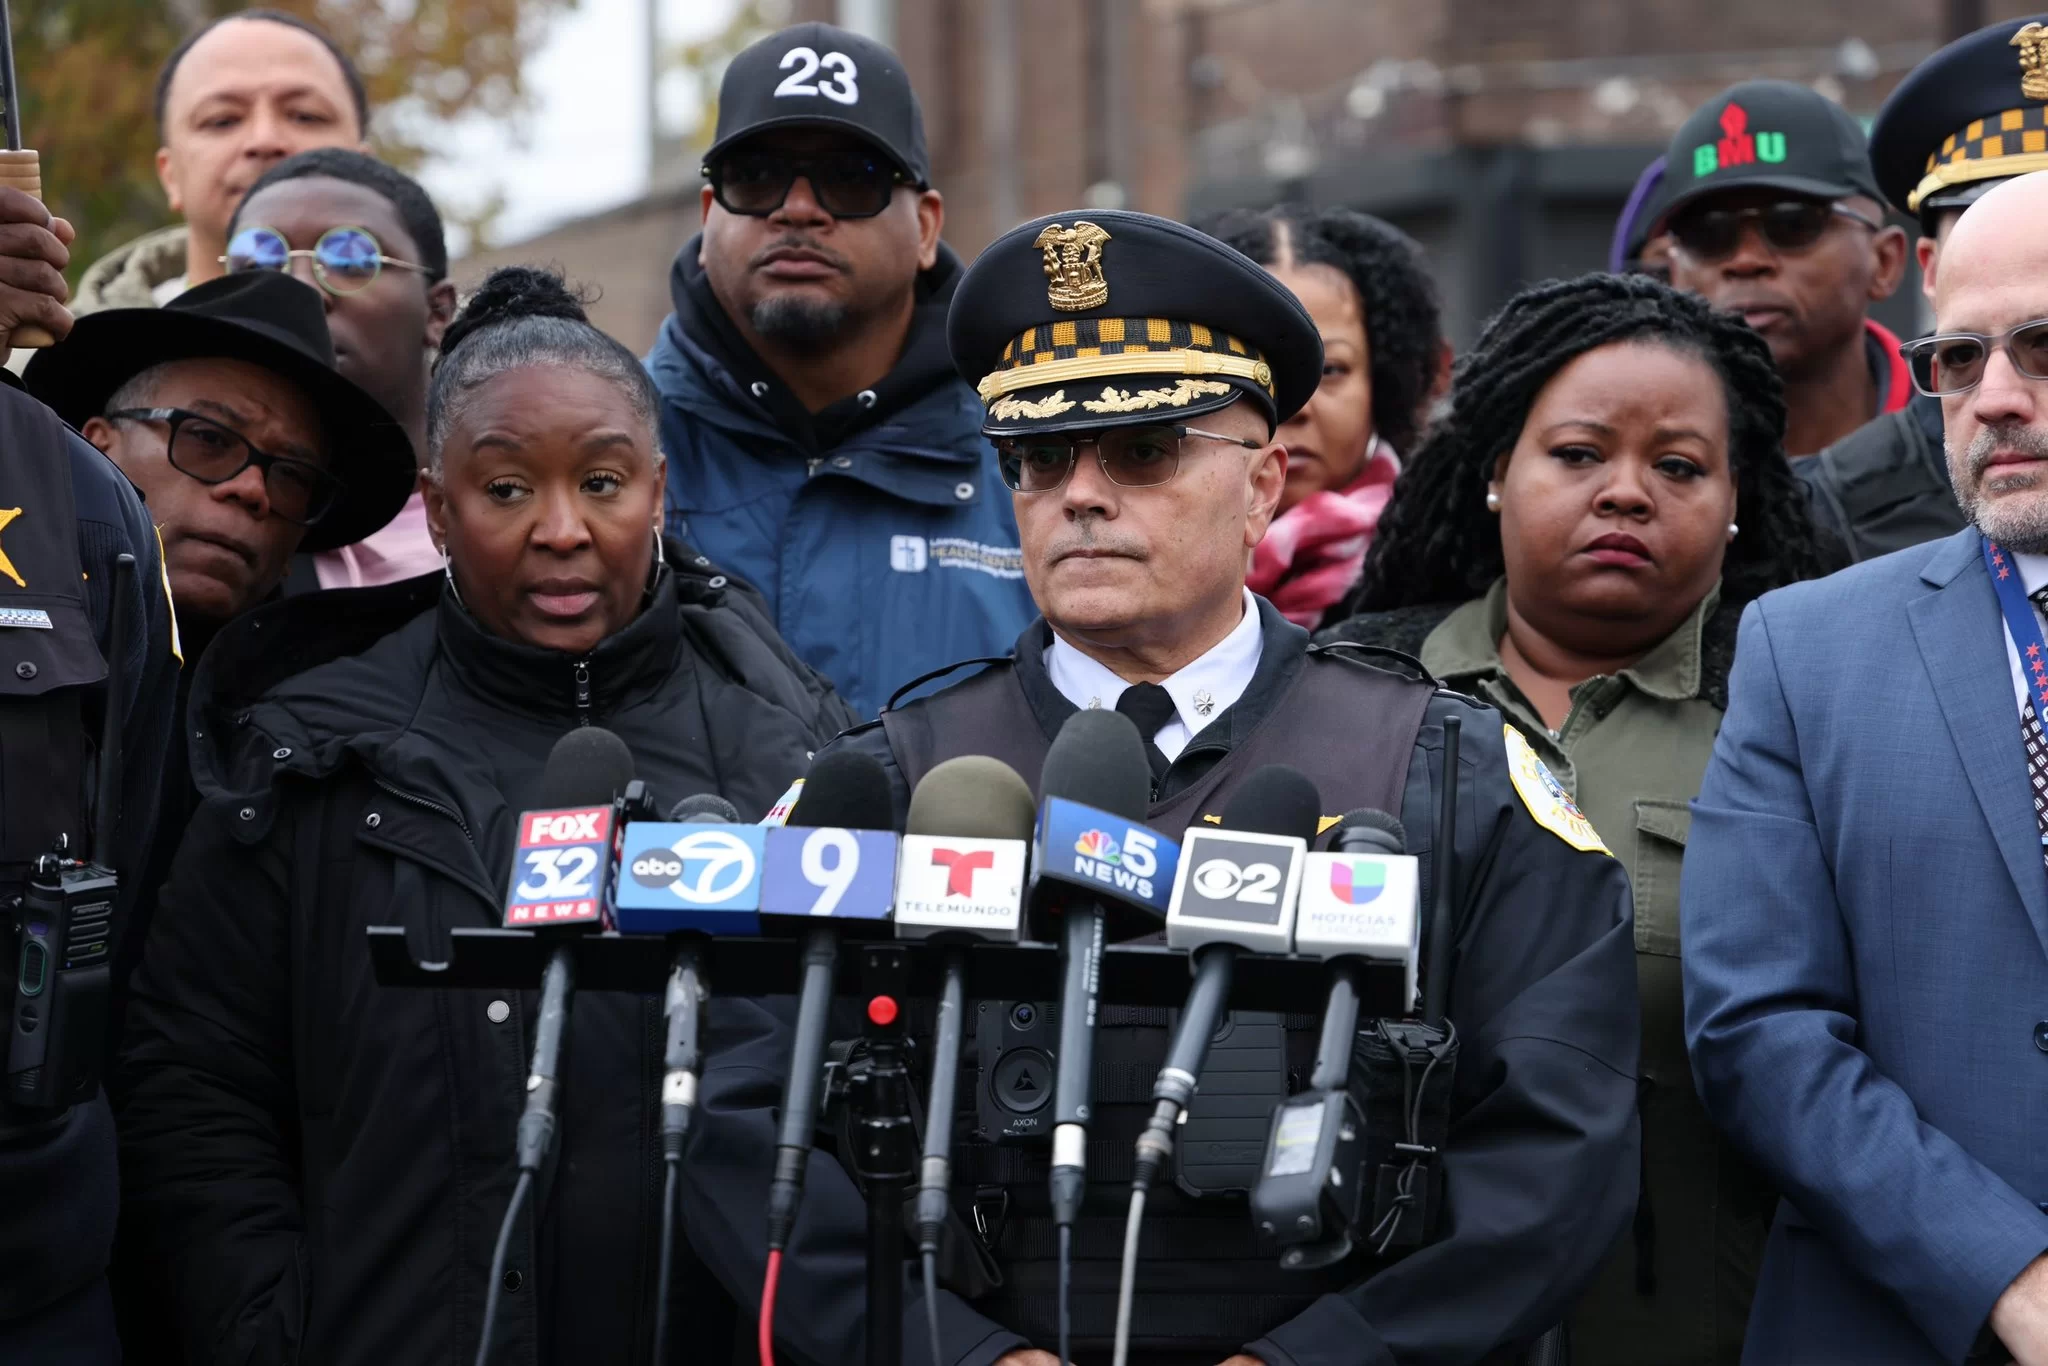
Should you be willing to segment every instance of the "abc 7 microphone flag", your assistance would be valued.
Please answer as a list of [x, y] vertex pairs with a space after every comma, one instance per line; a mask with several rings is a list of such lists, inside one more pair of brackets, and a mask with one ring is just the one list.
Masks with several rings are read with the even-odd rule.
[[613, 811], [610, 806], [523, 812], [503, 924], [538, 926], [600, 922], [604, 913], [604, 878], [612, 858]]

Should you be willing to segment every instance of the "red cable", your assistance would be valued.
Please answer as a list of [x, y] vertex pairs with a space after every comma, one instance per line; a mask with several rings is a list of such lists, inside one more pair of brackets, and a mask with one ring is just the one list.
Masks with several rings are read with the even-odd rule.
[[757, 1350], [761, 1366], [774, 1366], [773, 1345], [773, 1327], [774, 1309], [782, 1257], [781, 1249], [769, 1251], [758, 1323]]

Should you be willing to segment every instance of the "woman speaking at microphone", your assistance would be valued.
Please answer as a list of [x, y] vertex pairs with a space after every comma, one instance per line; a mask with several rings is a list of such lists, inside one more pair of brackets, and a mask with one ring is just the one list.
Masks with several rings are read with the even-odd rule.
[[[492, 274], [448, 331], [431, 389], [422, 492], [444, 571], [395, 585], [290, 598], [243, 620], [211, 648], [193, 694], [193, 763], [205, 800], [181, 850], [135, 990], [119, 1085], [129, 1260], [154, 1271], [163, 1332], [193, 1361], [441, 1366], [476, 1354], [495, 1238], [514, 1180], [513, 1146], [532, 1041], [535, 992], [380, 989], [370, 967], [365, 927], [399, 923], [426, 956], [444, 956], [450, 929], [498, 924], [520, 809], [549, 804], [538, 782], [554, 741], [579, 725], [619, 734], [660, 802], [717, 792], [749, 818], [762, 814], [851, 715], [829, 686], [791, 655], [749, 592], [680, 544], [660, 542], [663, 469], [653, 388], [633, 355], [593, 327], [557, 277], [516, 267]], [[500, 1275], [494, 1360], [523, 1363], [644, 1362], [651, 1348], [662, 1162], [656, 1137], [663, 1026], [658, 999], [592, 992], [576, 1000], [566, 1040], [560, 1132]], [[684, 1181], [683, 1226], [697, 1254], [674, 1279], [672, 1361], [728, 1361], [732, 1305], [703, 1274], [750, 1298], [761, 1281], [760, 1229], [787, 1038], [786, 1011], [723, 997], [709, 1007], [709, 1056]], [[849, 1183], [818, 1176], [792, 1260], [812, 1301], [784, 1324], [792, 1358], [845, 1361], [859, 1355], [863, 1213]]]
[[1403, 473], [1368, 559], [1352, 616], [1324, 636], [1413, 652], [1440, 681], [1498, 707], [1631, 872], [1642, 1027], [1643, 1190], [1633, 1225], [1571, 1320], [1575, 1366], [1620, 1366], [1643, 1361], [1647, 1342], [1668, 1366], [1734, 1366], [1774, 1199], [1717, 1137], [1695, 1094], [1685, 1054], [1679, 972], [1678, 885], [1690, 814], [1723, 713], [1740, 609], [1763, 592], [1834, 568], [1817, 538], [1781, 447], [1784, 403], [1767, 347], [1741, 320], [1642, 277], [1596, 275], [1536, 287], [1508, 302], [1460, 368], [1447, 413]]

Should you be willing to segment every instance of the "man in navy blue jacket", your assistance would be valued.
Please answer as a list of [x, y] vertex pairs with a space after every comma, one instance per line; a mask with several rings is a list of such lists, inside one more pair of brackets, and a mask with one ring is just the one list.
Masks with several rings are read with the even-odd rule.
[[762, 592], [783, 638], [864, 716], [873, 716], [900, 684], [962, 657], [1002, 654], [1035, 614], [1024, 582], [1014, 516], [981, 429], [983, 406], [953, 368], [943, 330], [961, 262], [940, 240], [944, 202], [931, 187], [921, 114], [899, 59], [885, 47], [842, 29], [816, 23], [794, 26], [759, 42], [735, 58], [722, 81], [716, 138], [705, 159], [704, 228], [675, 258], [670, 284], [674, 308], [646, 362], [664, 401], [661, 422], [668, 463], [668, 530]]

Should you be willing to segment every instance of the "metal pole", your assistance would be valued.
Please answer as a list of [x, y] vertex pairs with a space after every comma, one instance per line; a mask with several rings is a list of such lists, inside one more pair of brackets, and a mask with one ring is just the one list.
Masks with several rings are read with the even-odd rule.
[[7, 151], [22, 151], [22, 137], [18, 104], [18, 88], [10, 16], [7, 0], [0, 0], [0, 83], [0, 98], [4, 98], [4, 126]]

